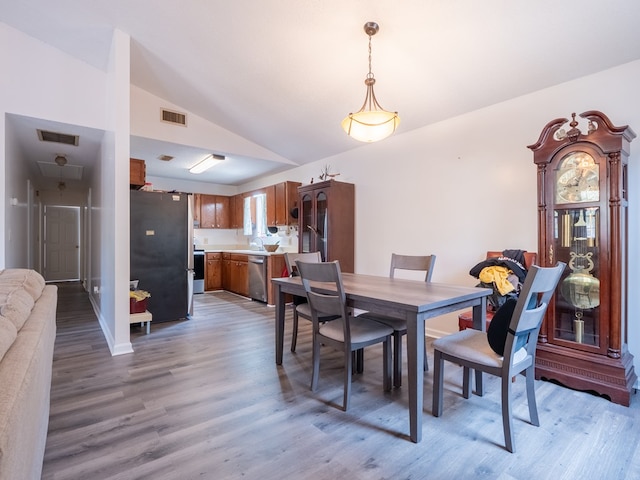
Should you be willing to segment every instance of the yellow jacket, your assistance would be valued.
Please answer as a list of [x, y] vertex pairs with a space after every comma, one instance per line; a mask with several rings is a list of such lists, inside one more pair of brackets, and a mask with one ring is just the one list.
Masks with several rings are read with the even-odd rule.
[[508, 280], [511, 271], [505, 267], [501, 266], [490, 266], [482, 269], [479, 276], [479, 280], [485, 283], [494, 283], [497, 289], [501, 295], [505, 295], [515, 289], [514, 285]]

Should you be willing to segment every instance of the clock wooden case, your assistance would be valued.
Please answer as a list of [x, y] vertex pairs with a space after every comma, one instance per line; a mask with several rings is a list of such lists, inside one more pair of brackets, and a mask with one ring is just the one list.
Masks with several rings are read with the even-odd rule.
[[627, 224], [628, 184], [627, 169], [630, 143], [636, 135], [628, 126], [617, 127], [600, 111], [588, 111], [579, 115], [583, 120], [560, 118], [547, 123], [535, 144], [528, 146], [532, 151], [537, 169], [538, 213], [538, 258], [542, 265], [551, 266], [560, 260], [567, 264], [541, 328], [536, 358], [536, 377], [557, 381], [571, 388], [595, 392], [617, 403], [628, 406], [636, 378], [632, 356], [627, 347]]

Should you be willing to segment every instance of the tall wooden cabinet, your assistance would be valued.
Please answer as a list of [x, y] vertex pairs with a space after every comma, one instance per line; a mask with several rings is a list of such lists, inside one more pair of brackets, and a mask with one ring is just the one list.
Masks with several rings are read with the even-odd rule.
[[630, 143], [636, 135], [628, 126], [615, 127], [602, 112], [588, 111], [580, 115], [584, 120], [558, 118], [545, 126], [537, 143], [530, 145], [537, 168], [538, 202], [538, 259], [542, 265], [551, 266], [558, 261], [566, 262], [567, 267], [548, 308], [539, 337], [536, 359], [536, 378], [555, 380], [571, 388], [595, 392], [617, 403], [628, 406], [636, 378], [632, 355], [627, 348], [627, 274], [628, 160]]
[[299, 199], [299, 215], [298, 220], [299, 252], [309, 252], [320, 251], [324, 261], [330, 261], [339, 260], [342, 271], [347, 272], [354, 272], [355, 191], [353, 184], [331, 180], [298, 187]]

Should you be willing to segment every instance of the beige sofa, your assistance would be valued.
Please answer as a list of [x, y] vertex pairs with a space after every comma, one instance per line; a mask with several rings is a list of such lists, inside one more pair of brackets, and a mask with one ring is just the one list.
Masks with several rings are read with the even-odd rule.
[[43, 277], [33, 270], [19, 269], [0, 270], [0, 479], [40, 479], [48, 427], [53, 353], [56, 330], [57, 286], [46, 286]]

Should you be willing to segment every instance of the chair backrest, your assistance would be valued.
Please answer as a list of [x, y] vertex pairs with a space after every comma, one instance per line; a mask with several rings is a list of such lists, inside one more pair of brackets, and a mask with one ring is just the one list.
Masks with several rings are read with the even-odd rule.
[[317, 332], [319, 327], [319, 316], [340, 316], [343, 320], [345, 339], [350, 339], [350, 333], [346, 301], [339, 261], [327, 262], [318, 262], [309, 263], [297, 260], [296, 265], [307, 295], [307, 300], [311, 309], [314, 331]]
[[425, 271], [425, 282], [430, 282], [435, 263], [436, 255], [419, 256], [401, 255], [392, 253], [390, 272], [389, 277], [394, 279], [395, 270]]
[[534, 265], [530, 266], [523, 286], [515, 307], [508, 330], [504, 353], [505, 365], [511, 365], [518, 338], [526, 337], [526, 348], [528, 355], [535, 359], [536, 346], [539, 332], [543, 319], [551, 298], [566, 266], [564, 262], [558, 262], [555, 267], [541, 267]]
[[285, 264], [290, 277], [297, 275], [297, 270], [296, 261], [299, 260], [309, 263], [318, 263], [322, 261], [320, 252], [299, 253], [295, 253], [289, 252], [284, 253]]

